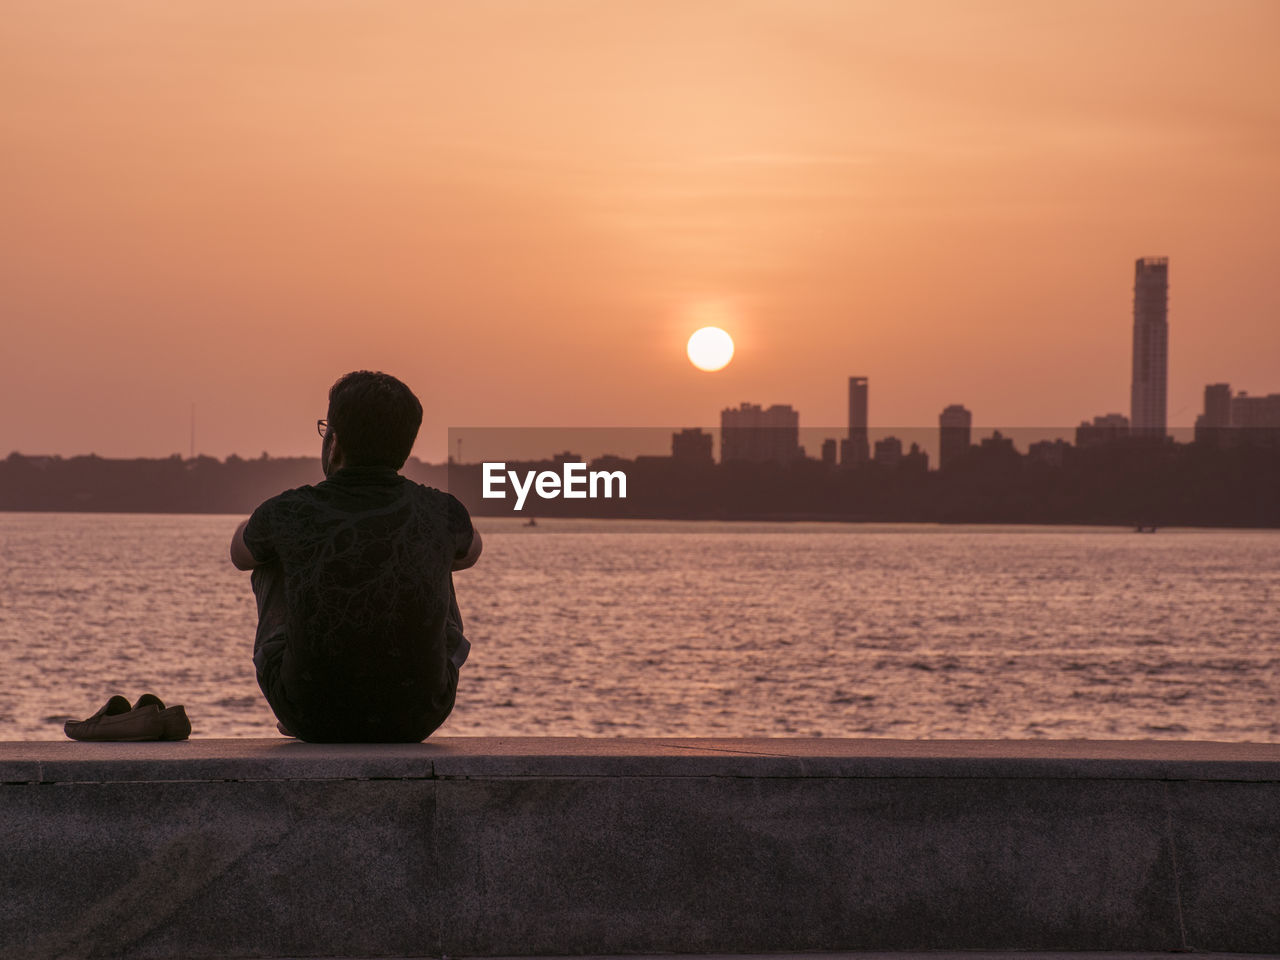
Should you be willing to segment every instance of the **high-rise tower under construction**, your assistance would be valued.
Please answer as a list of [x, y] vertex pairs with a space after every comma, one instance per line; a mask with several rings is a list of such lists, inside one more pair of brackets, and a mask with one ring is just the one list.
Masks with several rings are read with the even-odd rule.
[[1131, 400], [1131, 429], [1134, 434], [1165, 437], [1167, 425], [1166, 407], [1167, 401], [1168, 332], [1167, 316], [1168, 258], [1140, 258], [1136, 262], [1133, 308], [1133, 338]]

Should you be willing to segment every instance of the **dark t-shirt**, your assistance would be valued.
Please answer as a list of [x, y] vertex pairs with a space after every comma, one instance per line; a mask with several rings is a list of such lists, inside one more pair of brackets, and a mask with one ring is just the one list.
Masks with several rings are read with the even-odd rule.
[[287, 606], [284, 655], [276, 682], [306, 739], [422, 739], [449, 714], [456, 690], [457, 668], [451, 662], [446, 626], [452, 593], [451, 564], [468, 551], [474, 534], [467, 510], [454, 496], [410, 481], [385, 467], [345, 467], [320, 484], [289, 490], [264, 502], [252, 514], [244, 532], [245, 544], [259, 563], [280, 562]]

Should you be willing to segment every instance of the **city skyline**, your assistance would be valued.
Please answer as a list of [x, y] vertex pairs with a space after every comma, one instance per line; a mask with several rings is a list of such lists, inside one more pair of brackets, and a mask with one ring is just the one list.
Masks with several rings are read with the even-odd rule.
[[[847, 376], [847, 423], [842, 436], [823, 436], [830, 428], [810, 425], [800, 429], [800, 411], [789, 404], [774, 403], [767, 407], [749, 400], [721, 410], [719, 427], [685, 426], [671, 434], [671, 455], [677, 459], [712, 458], [713, 437], [719, 439], [719, 461], [787, 462], [806, 458], [850, 468], [870, 462], [897, 465], [904, 457], [903, 439], [891, 431], [903, 432], [911, 446], [909, 462], [934, 456], [937, 470], [957, 461], [973, 446], [974, 415], [961, 403], [950, 403], [938, 414], [936, 446], [923, 436], [928, 427], [877, 425], [872, 432], [870, 417], [870, 377]], [[1168, 257], [1137, 257], [1133, 282], [1130, 400], [1131, 416], [1111, 412], [1084, 419], [1074, 428], [1074, 444], [1082, 446], [1127, 436], [1172, 437], [1166, 414], [1168, 387]], [[1249, 395], [1247, 391], [1233, 392], [1228, 382], [1204, 385], [1202, 413], [1197, 414], [1193, 426], [1177, 430], [1185, 440], [1204, 437], [1202, 431], [1238, 427], [1280, 428], [1280, 394]], [[1063, 446], [1072, 442], [1062, 435], [1073, 431], [1070, 426], [1021, 425], [1028, 454], [1048, 443], [1059, 457]], [[992, 444], [1016, 450], [1014, 439], [1003, 435], [996, 421], [985, 422], [992, 435], [979, 440], [984, 448]], [[626, 449], [624, 444], [615, 451], [593, 451], [589, 457], [654, 458], [653, 451]], [[463, 436], [451, 430], [446, 455], [435, 462], [462, 462]], [[193, 403], [190, 413], [190, 459], [195, 457], [196, 411]], [[634, 434], [661, 432], [666, 428], [631, 428]], [[564, 457], [542, 449], [533, 458]], [[490, 455], [529, 457], [528, 451]], [[417, 456], [419, 463], [432, 464], [431, 457]], [[811, 439], [808, 446], [801, 442], [803, 435]]]
[[[1168, 389], [1168, 257], [1141, 257], [1136, 260], [1133, 289], [1130, 397], [1130, 416], [1113, 413], [1094, 416], [1094, 426], [1114, 426], [1117, 416], [1134, 432], [1162, 433], [1176, 427], [1186, 436], [1194, 427], [1232, 425], [1232, 409], [1250, 410], [1235, 417], [1237, 426], [1274, 426], [1280, 394], [1232, 392], [1228, 383], [1205, 384], [1203, 409], [1193, 412], [1194, 420], [1169, 425], [1165, 414]], [[869, 417], [869, 376], [848, 376], [847, 422], [845, 433], [837, 438], [840, 464], [863, 462], [871, 458], [871, 429]], [[1023, 428], [1027, 430], [1068, 431], [1077, 429], [1072, 422], [1060, 425], [1017, 423], [1015, 418], [979, 420], [977, 429]], [[421, 436], [414, 453], [424, 462], [443, 462], [454, 455], [447, 443], [432, 444], [445, 452], [437, 458], [416, 453], [422, 442]], [[17, 450], [11, 451], [31, 455], [77, 456], [98, 451], [75, 451]], [[188, 426], [191, 456], [196, 454], [196, 408], [190, 405]], [[971, 427], [975, 423], [972, 412], [961, 404], [950, 404], [941, 412], [944, 418], [951, 409], [963, 410]], [[903, 424], [875, 426], [877, 439], [887, 438], [889, 430], [905, 428]], [[798, 420], [799, 410], [788, 404], [772, 404], [770, 409], [786, 409]], [[309, 455], [306, 450], [274, 455], [288, 457]], [[830, 428], [812, 425], [803, 429], [810, 434]], [[904, 425], [907, 430], [926, 429], [926, 424]], [[760, 406], [752, 401], [741, 401], [740, 407]], [[695, 426], [688, 429], [701, 430], [705, 426]], [[1089, 424], [1087, 416], [1080, 425]], [[241, 456], [237, 450], [228, 455]], [[651, 425], [633, 425], [642, 429]]]
[[[897, 464], [904, 456], [903, 440], [893, 430], [905, 434], [912, 456], [935, 457], [936, 470], [959, 459], [972, 445], [974, 414], [961, 403], [950, 404], [939, 413], [937, 445], [924, 437], [927, 426], [879, 425], [872, 430], [869, 414], [870, 377], [847, 376], [847, 425], [842, 437], [823, 435], [831, 428], [810, 425], [800, 429], [800, 411], [789, 404], [772, 403], [768, 408], [748, 400], [720, 411], [720, 427], [684, 426], [670, 436], [673, 457], [712, 457], [713, 438], [719, 438], [719, 461], [733, 460], [786, 462], [806, 458], [847, 467], [871, 462]], [[1168, 257], [1136, 258], [1132, 305], [1131, 388], [1131, 416], [1111, 412], [1086, 418], [1076, 426], [1021, 425], [1028, 454], [1041, 444], [1071, 445], [1065, 434], [1073, 432], [1076, 445], [1106, 441], [1131, 434], [1162, 437], [1171, 434], [1166, 415], [1168, 352]], [[1180, 427], [1183, 441], [1201, 436], [1201, 430], [1237, 427], [1280, 428], [1280, 394], [1250, 395], [1245, 390], [1234, 394], [1227, 382], [1204, 385], [1202, 412], [1195, 417], [1194, 428]], [[975, 428], [993, 430], [991, 437], [979, 438], [983, 444], [996, 443], [1016, 449], [1014, 439], [1003, 435], [995, 420]], [[449, 439], [446, 455], [435, 462], [463, 462], [461, 435]], [[654, 457], [653, 452], [619, 448], [619, 452], [593, 453], [591, 457]], [[195, 456], [195, 406], [191, 410], [190, 458]], [[635, 432], [651, 434], [666, 428], [640, 427]], [[432, 464], [430, 457], [418, 457], [419, 463]], [[535, 456], [554, 457], [548, 449]], [[811, 439], [808, 446], [801, 442], [802, 435]]]
[[[642, 2], [426, 5], [400, 0], [318, 7], [293, 0], [252, 8], [142, 0], [122, 7], [18, 5], [0, 27], [8, 72], [0, 97], [6, 226], [0, 247], [6, 349], [0, 356], [0, 406], [0, 449], [41, 455], [162, 456], [191, 450], [213, 456], [310, 455], [328, 386], [349, 369], [387, 369], [419, 391], [427, 411], [416, 455], [442, 460], [450, 425], [687, 425], [747, 399], [788, 402], [813, 423], [844, 424], [850, 372], [876, 382], [875, 421], [929, 425], [945, 405], [962, 400], [979, 422], [1035, 426], [1130, 410], [1132, 258], [1156, 252], [1177, 265], [1166, 423], [1191, 426], [1206, 384], [1227, 382], [1252, 393], [1272, 392], [1280, 340], [1280, 290], [1268, 281], [1277, 252], [1280, 61], [1274, 55], [1280, 8], [1268, 1], [1037, 5], [991, 0], [964, 9], [939, 0], [877, 5], [804, 0], [719, 0], [657, 9]], [[703, 374], [685, 359], [687, 337], [703, 325], [728, 330], [738, 349], [723, 371]]]

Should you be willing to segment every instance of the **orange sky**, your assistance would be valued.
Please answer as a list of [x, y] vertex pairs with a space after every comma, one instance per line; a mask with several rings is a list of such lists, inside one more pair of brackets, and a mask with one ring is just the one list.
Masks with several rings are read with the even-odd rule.
[[[964, 402], [979, 424], [1063, 424], [1128, 407], [1133, 259], [1170, 256], [1170, 424], [1192, 423], [1207, 381], [1259, 393], [1280, 392], [1280, 96], [1280, 3], [1260, 2], [858, 3], [851, 0], [529, 2], [58, 2], [8, 2], [0, 22], [0, 323], [0, 452], [160, 456], [187, 452], [190, 403], [198, 405], [197, 450], [216, 456], [316, 454], [327, 385], [349, 368], [387, 369], [411, 383], [428, 409], [416, 454], [440, 460], [449, 425], [716, 425], [720, 408], [746, 400], [796, 405], [803, 425], [844, 425], [847, 376], [870, 376], [872, 426], [934, 424], [943, 405]], [[738, 341], [734, 362], [720, 374], [698, 373], [684, 357], [684, 339], [711, 315]]]

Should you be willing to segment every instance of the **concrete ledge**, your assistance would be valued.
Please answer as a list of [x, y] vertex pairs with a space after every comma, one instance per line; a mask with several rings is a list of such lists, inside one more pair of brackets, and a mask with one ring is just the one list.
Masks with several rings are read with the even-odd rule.
[[705, 739], [439, 738], [413, 745], [309, 744], [287, 739], [192, 740], [176, 743], [78, 743], [70, 741], [0, 742], [0, 783], [79, 783], [231, 780], [438, 779], [497, 777], [771, 777], [1116, 779], [1273, 781], [1280, 778], [1280, 744], [1217, 743], [1166, 741], [967, 741], [746, 738]]
[[0, 743], [0, 953], [7, 957], [380, 957], [943, 950], [1280, 952], [1280, 745], [1102, 741], [630, 740], [441, 738], [421, 745], [311, 745], [285, 740], [199, 740], [170, 744]]
[[[897, 952], [857, 952], [782, 954], [719, 954], [591, 955], [581, 960], [688, 960], [1172, 960], [1168, 952], [1096, 952], [1085, 954], [1074, 952], [1017, 952], [931, 951], [923, 953]], [[1255, 960], [1276, 955], [1196, 952], [1194, 960]], [[309, 957], [305, 958], [279, 958], [279, 960], [354, 960], [348, 957]], [[521, 957], [520, 960], [563, 960], [563, 957], [546, 957]], [[420, 960], [420, 958], [386, 957], [379, 960]], [[488, 958], [488, 960], [516, 960], [511, 958]]]

